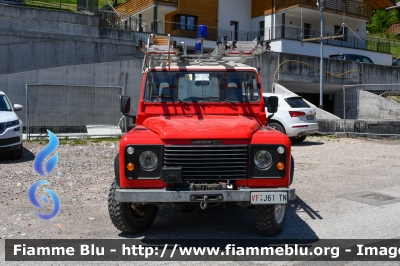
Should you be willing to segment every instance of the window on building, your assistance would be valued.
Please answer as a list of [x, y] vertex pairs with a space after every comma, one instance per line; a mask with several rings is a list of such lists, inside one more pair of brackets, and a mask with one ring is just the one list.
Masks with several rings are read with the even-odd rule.
[[265, 26], [265, 21], [260, 21], [259, 24], [259, 34], [260, 36], [264, 36]]
[[304, 23], [304, 28], [303, 37], [304, 39], [308, 39], [313, 37], [311, 33], [311, 24], [307, 23]]
[[344, 37], [342, 38], [336, 39], [339, 40], [346, 41], [348, 40], [347, 35], [348, 37], [348, 30], [347, 26], [343, 26], [335, 25], [334, 31], [335, 29], [335, 35], [340, 35], [344, 34]]
[[238, 40], [238, 26], [239, 22], [233, 21], [230, 22], [231, 32], [231, 38], [232, 42], [234, 40]]
[[197, 21], [197, 17], [193, 16], [185, 15], [177, 14], [179, 15], [175, 15], [175, 23], [173, 28], [176, 29], [195, 30], [196, 30], [196, 26], [195, 26]]

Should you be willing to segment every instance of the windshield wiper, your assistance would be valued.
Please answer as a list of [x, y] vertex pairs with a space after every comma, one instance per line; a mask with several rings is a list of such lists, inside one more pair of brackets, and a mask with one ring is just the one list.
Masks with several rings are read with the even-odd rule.
[[181, 103], [187, 104], [188, 103], [183, 101], [177, 97], [172, 96], [171, 98], [180, 102]]
[[205, 99], [203, 100], [212, 99], [219, 99], [219, 100], [228, 102], [235, 105], [236, 103], [227, 99], [221, 97], [215, 96], [209, 96], [205, 97], [198, 98], [200, 99]]

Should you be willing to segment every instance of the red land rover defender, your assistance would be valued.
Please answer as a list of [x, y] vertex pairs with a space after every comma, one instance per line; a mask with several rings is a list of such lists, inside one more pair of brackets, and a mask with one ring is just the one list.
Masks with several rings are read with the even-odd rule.
[[[266, 126], [267, 120], [262, 93], [259, 73], [257, 69], [244, 63], [249, 59], [256, 60], [256, 56], [269, 49], [269, 45], [258, 38], [253, 41], [244, 42], [228, 41], [224, 38], [217, 43], [217, 47], [212, 54], [187, 55], [184, 43], [178, 45], [169, 38], [150, 35], [147, 44], [140, 42], [138, 47], [145, 53], [141, 94], [136, 120], [137, 126], [124, 135], [120, 142], [120, 151], [115, 160], [115, 180], [112, 184], [109, 195], [109, 214], [115, 227], [125, 233], [134, 233], [146, 230], [153, 222], [160, 207], [171, 206], [182, 212], [189, 212], [199, 207], [205, 210], [208, 206], [234, 203], [244, 207], [255, 206], [255, 224], [258, 231], [266, 235], [276, 235], [281, 231], [285, 222], [289, 200], [295, 199], [295, 190], [289, 187], [293, 180], [294, 163], [291, 154], [291, 142], [286, 135]], [[121, 96], [121, 112], [129, 118], [130, 97]], [[268, 112], [273, 113], [277, 112], [277, 98], [270, 97], [268, 103]]]

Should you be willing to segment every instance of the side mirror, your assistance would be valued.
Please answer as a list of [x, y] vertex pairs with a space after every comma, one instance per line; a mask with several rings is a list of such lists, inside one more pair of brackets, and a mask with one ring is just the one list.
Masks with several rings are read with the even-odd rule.
[[133, 124], [136, 124], [136, 116], [129, 115], [130, 109], [130, 97], [128, 96], [122, 95], [120, 99], [120, 110], [123, 115], [127, 117], [129, 117], [133, 119]]
[[120, 109], [121, 113], [125, 114], [123, 115], [129, 114], [130, 110], [130, 97], [128, 96], [122, 95], [120, 99], [121, 99], [120, 104]]
[[14, 111], [18, 111], [22, 110], [23, 106], [19, 104], [14, 104], [13, 109], [14, 107]]
[[278, 110], [278, 97], [276, 96], [271, 96], [269, 97], [268, 98], [268, 104], [267, 109], [268, 113], [276, 113]]

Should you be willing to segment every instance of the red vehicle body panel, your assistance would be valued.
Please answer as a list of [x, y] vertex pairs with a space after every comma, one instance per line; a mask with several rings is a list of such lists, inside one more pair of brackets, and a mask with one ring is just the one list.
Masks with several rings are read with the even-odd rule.
[[144, 121], [143, 126], [157, 133], [162, 140], [175, 139], [250, 139], [254, 132], [255, 132], [261, 127], [261, 123], [256, 118], [241, 116], [208, 116], [194, 116], [190, 117], [182, 116], [173, 116], [169, 117], [163, 116], [149, 118]]
[[[235, 103], [223, 102], [185, 103], [177, 102], [173, 103], [157, 102], [144, 102], [143, 97], [145, 89], [146, 77], [146, 72], [142, 80], [142, 89], [136, 122], [138, 126], [123, 136], [120, 142], [120, 151], [124, 151], [125, 146], [134, 144], [153, 145], [190, 145], [190, 140], [197, 139], [215, 139], [222, 140], [224, 145], [246, 144], [274, 144], [283, 145], [290, 151], [291, 145], [289, 138], [285, 135], [273, 129], [267, 128], [261, 130], [267, 121], [264, 105], [263, 97], [257, 102]], [[284, 178], [248, 178], [235, 180], [235, 190], [239, 187], [259, 188], [276, 187], [289, 187], [289, 170]], [[125, 168], [124, 161], [124, 153], [120, 152], [120, 188], [161, 188], [169, 186], [161, 180], [131, 180], [124, 177]], [[262, 92], [259, 73], [253, 68], [235, 68], [216, 68], [215, 71], [254, 71], [258, 78], [258, 86]], [[290, 170], [290, 152], [287, 155], [285, 168]], [[185, 68], [171, 67], [171, 71], [189, 71]], [[166, 69], [156, 68], [157, 71], [167, 71]], [[205, 71], [204, 67], [197, 70]], [[196, 70], [191, 67], [191, 71]]]

